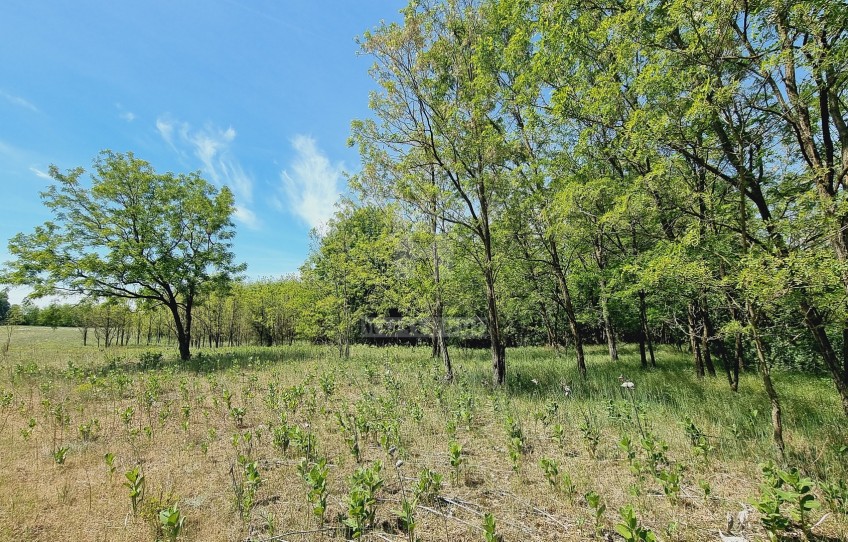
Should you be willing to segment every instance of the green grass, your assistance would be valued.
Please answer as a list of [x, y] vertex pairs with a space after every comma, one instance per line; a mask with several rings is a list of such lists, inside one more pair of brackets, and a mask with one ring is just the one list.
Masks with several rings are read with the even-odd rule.
[[[540, 348], [509, 349], [506, 387], [492, 388], [488, 350], [452, 349], [457, 381], [445, 384], [440, 365], [425, 348], [355, 346], [350, 360], [339, 360], [333, 348], [299, 343], [289, 347], [248, 347], [197, 350], [192, 363], [179, 363], [175, 346], [83, 347], [77, 329], [15, 328], [10, 349], [0, 366], [0, 422], [0, 540], [52, 540], [57, 539], [156, 540], [159, 511], [177, 503], [186, 520], [179, 540], [262, 540], [275, 536], [304, 539], [341, 538], [355, 469], [382, 461], [384, 483], [377, 495], [375, 523], [365, 539], [404, 539], [397, 515], [423, 468], [443, 474], [442, 498], [415, 507], [416, 537], [422, 540], [483, 540], [483, 516], [490, 512], [506, 540], [591, 539], [613, 530], [623, 506], [633, 506], [640, 521], [666, 540], [714, 540], [726, 517], [761, 491], [760, 462], [782, 462], [771, 444], [769, 406], [757, 374], [742, 374], [738, 393], [732, 393], [724, 377], [696, 379], [687, 353], [659, 348], [657, 369], [641, 370], [636, 349], [624, 345], [619, 363], [609, 362], [603, 347], [589, 347], [587, 380], [579, 378], [572, 353]], [[774, 378], [783, 402], [788, 462], [817, 481], [846, 479], [848, 431], [833, 387], [825, 377], [775, 371]], [[315, 517], [298, 466], [305, 452], [296, 440], [312, 433], [318, 456], [328, 459], [327, 504], [323, 525]], [[649, 458], [643, 443], [666, 444], [664, 470], [681, 476], [677, 491], [643, 468]], [[123, 473], [141, 464], [148, 488], [137, 517], [132, 514]], [[539, 464], [543, 458], [554, 461], [574, 485], [574, 494], [565, 494], [547, 479]], [[837, 540], [848, 534], [848, 519], [834, 512], [815, 531]], [[336, 414], [355, 417], [363, 463], [357, 465], [350, 451], [352, 433], [341, 429]], [[709, 448], [706, 459], [697, 453], [684, 429], [689, 420], [706, 435]], [[599, 522], [581, 495], [596, 491], [607, 507]], [[618, 442], [629, 436], [643, 470], [634, 472]], [[463, 462], [456, 473], [450, 464], [449, 442], [462, 445]], [[262, 484], [245, 486], [245, 464], [255, 462]], [[274, 445], [274, 433], [298, 432], [285, 452]], [[144, 371], [140, 362], [150, 352], [164, 354], [161, 366]], [[751, 540], [765, 536], [755, 518], [743, 533]], [[249, 506], [234, 497], [247, 486], [253, 493]], [[102, 456], [113, 453], [116, 472], [110, 477]], [[64, 464], [55, 464], [55, 451], [66, 446]], [[635, 383], [633, 391], [621, 387], [621, 378]], [[561, 443], [552, 438], [561, 426]], [[703, 483], [712, 489], [705, 498]]]

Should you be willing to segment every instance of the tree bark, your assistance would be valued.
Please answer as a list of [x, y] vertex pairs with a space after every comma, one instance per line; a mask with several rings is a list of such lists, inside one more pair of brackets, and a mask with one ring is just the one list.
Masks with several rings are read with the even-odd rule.
[[782, 412], [779, 397], [773, 385], [770, 375], [770, 368], [765, 355], [765, 350], [756, 321], [756, 312], [751, 304], [747, 302], [747, 308], [749, 323], [751, 329], [757, 355], [758, 366], [763, 382], [765, 390], [771, 405], [771, 416], [773, 432], [773, 440], [782, 457], [785, 455], [785, 446], [782, 431]]
[[571, 295], [568, 286], [564, 271], [561, 265], [556, 244], [551, 240], [549, 248], [552, 261], [552, 265], [557, 281], [562, 299], [563, 307], [565, 311], [575, 348], [578, 370], [582, 378], [586, 378], [587, 374], [582, 337], [579, 328], [575, 313]]
[[647, 347], [650, 358], [650, 363], [652, 367], [656, 367], [656, 363], [653, 344], [648, 323], [647, 315], [646, 292], [641, 288], [638, 293], [639, 300], [640, 322], [640, 351], [642, 366], [647, 368], [647, 361], [644, 354], [645, 345]]
[[696, 310], [694, 302], [690, 302], [687, 309], [688, 321], [688, 331], [690, 343], [690, 347], [692, 352], [696, 375], [699, 379], [705, 376], [704, 366], [701, 348], [701, 337], [697, 327]]
[[437, 224], [435, 214], [433, 214], [432, 221], [434, 238], [433, 243], [433, 263], [435, 291], [435, 298], [433, 308], [433, 341], [434, 357], [440, 355], [444, 364], [446, 380], [452, 381], [454, 376], [450, 356], [445, 338], [445, 334], [443, 316], [443, 305], [441, 296], [440, 275], [440, 261], [438, 250], [437, 241], [435, 237]]

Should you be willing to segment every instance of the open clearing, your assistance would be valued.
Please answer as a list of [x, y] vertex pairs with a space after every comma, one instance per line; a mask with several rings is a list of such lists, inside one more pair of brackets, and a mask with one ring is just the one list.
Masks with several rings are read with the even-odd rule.
[[[578, 379], [572, 354], [539, 348], [511, 349], [507, 389], [491, 389], [489, 351], [453, 349], [458, 379], [451, 385], [441, 381], [441, 368], [425, 348], [356, 346], [349, 361], [338, 360], [333, 348], [300, 344], [289, 347], [200, 350], [191, 365], [177, 363], [175, 349], [142, 347], [112, 348], [83, 347], [77, 330], [21, 327], [13, 331], [10, 351], [0, 364], [0, 540], [84, 540], [129, 541], [167, 539], [158, 512], [176, 503], [185, 522], [178, 540], [316, 540], [352, 536], [355, 511], [350, 502], [363, 496], [351, 489], [370, 476], [373, 492], [364, 499], [363, 540], [407, 540], [402, 501], [418, 498], [411, 512], [416, 540], [485, 540], [484, 515], [489, 513], [502, 540], [591, 540], [612, 536], [624, 505], [661, 540], [718, 540], [718, 529], [726, 530], [726, 518], [760, 495], [763, 473], [758, 465], [771, 460], [783, 466], [771, 447], [768, 404], [756, 374], [744, 374], [736, 395], [720, 377], [699, 381], [683, 367], [689, 355], [662, 348], [657, 370], [640, 371], [637, 352], [623, 347], [621, 362], [609, 363], [600, 347], [590, 350], [588, 381]], [[774, 376], [783, 402], [788, 453], [784, 468], [796, 467], [818, 484], [813, 491], [822, 506], [809, 512], [808, 525], [829, 514], [812, 532], [823, 540], [848, 540], [848, 519], [832, 510], [819, 485], [845, 481], [848, 430], [830, 379], [778, 372]], [[134, 513], [126, 473], [139, 466], [145, 480]], [[740, 533], [750, 540], [766, 539], [758, 514], [749, 506], [750, 518]], [[321, 460], [326, 458], [326, 488], [319, 484]], [[112, 472], [103, 457], [113, 453]]]

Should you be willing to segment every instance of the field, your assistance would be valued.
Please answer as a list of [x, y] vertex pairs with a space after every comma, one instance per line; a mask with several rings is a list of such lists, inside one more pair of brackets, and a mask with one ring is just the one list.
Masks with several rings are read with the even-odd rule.
[[[447, 384], [428, 349], [354, 347], [350, 361], [339, 360], [332, 348], [300, 344], [289, 347], [199, 350], [192, 364], [177, 363], [175, 349], [154, 347], [84, 348], [77, 330], [17, 327], [0, 368], [0, 540], [221, 540], [246, 541], [342, 539], [362, 534], [362, 540], [650, 540], [649, 530], [660, 540], [718, 540], [732, 513], [735, 534], [749, 540], [767, 540], [763, 519], [787, 537], [847, 541], [848, 428], [829, 379], [778, 371], [774, 376], [783, 402], [787, 455], [784, 463], [771, 446], [769, 408], [756, 374], [745, 374], [735, 395], [721, 377], [698, 381], [688, 366], [687, 353], [661, 348], [656, 370], [639, 370], [637, 352], [625, 347], [619, 363], [609, 362], [600, 348], [590, 349], [588, 381], [578, 379], [571, 354], [540, 348], [509, 349], [507, 388], [491, 388], [488, 351], [452, 349], [457, 379]], [[784, 476], [781, 492], [786, 501], [771, 515], [761, 514], [751, 503], [768, 501], [762, 464], [772, 463]], [[748, 519], [740, 528], [737, 513], [748, 510]], [[793, 477], [792, 466], [812, 483]]]

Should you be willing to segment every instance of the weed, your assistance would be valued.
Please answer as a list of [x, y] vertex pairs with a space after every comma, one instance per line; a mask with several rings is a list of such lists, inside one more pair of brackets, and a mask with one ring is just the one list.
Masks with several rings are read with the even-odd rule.
[[107, 452], [104, 456], [104, 461], [106, 465], [109, 476], [110, 481], [111, 481], [116, 470], [114, 463], [115, 456], [112, 452]]
[[606, 506], [601, 497], [596, 491], [590, 491], [583, 496], [587, 504], [593, 513], [594, 525], [596, 534], [600, 534], [602, 527], [603, 515], [606, 509]]
[[[750, 501], [756, 510], [760, 512], [761, 521], [771, 540], [777, 540], [782, 532], [786, 531], [795, 526], [801, 529], [805, 534], [809, 534], [808, 514], [821, 506], [812, 491], [814, 484], [812, 480], [801, 476], [800, 472], [795, 467], [786, 472], [776, 467], [771, 463], [760, 466], [766, 482], [761, 488], [759, 496]], [[788, 512], [784, 512], [784, 508], [788, 508]]]
[[833, 512], [848, 515], [848, 483], [843, 479], [839, 479], [832, 482], [828, 482], [823, 480], [818, 484], [825, 502], [829, 509]]
[[298, 426], [294, 426], [292, 430], [291, 437], [292, 442], [309, 462], [314, 462], [317, 458], [317, 440], [314, 434], [306, 429], [302, 429]]
[[100, 423], [98, 419], [93, 419], [88, 422], [79, 425], [78, 430], [83, 441], [90, 442], [97, 440], [100, 434]]
[[238, 428], [244, 427], [244, 418], [246, 414], [246, 409], [243, 407], [230, 407], [229, 410], [230, 415], [235, 421]]
[[414, 536], [416, 525], [415, 512], [417, 505], [417, 499], [411, 499], [403, 498], [401, 502], [401, 509], [392, 511], [398, 518], [401, 530], [406, 533], [409, 542], [415, 542], [415, 536]]
[[710, 455], [713, 450], [707, 436], [699, 427], [695, 425], [691, 418], [687, 417], [684, 420], [684, 431], [696, 455], [697, 456], [703, 459], [704, 463], [708, 463]]
[[244, 457], [240, 457], [238, 462], [241, 468], [236, 470], [235, 465], [231, 465], [230, 471], [235, 499], [235, 505], [243, 521], [247, 521], [249, 519], [254, 506], [256, 493], [263, 482], [261, 475], [258, 470], [258, 466], [257, 462], [251, 461], [247, 461]]
[[496, 533], [496, 522], [493, 514], [487, 512], [484, 514], [483, 519], [482, 526], [486, 542], [502, 542], [502, 537]]
[[593, 458], [596, 458], [598, 448], [600, 441], [600, 432], [596, 425], [592, 422], [588, 416], [584, 418], [584, 422], [580, 426], [580, 430], [589, 455]]
[[64, 446], [63, 447], [59, 447], [54, 450], [52, 454], [54, 461], [57, 465], [63, 465], [66, 459], [67, 453], [70, 447]]
[[428, 504], [436, 503], [442, 486], [442, 475], [434, 471], [427, 469], [423, 469], [420, 473], [413, 491], [416, 500]]
[[167, 508], [160, 510], [158, 514], [159, 526], [163, 534], [169, 542], [175, 542], [183, 528], [185, 517], [175, 503]]
[[451, 441], [449, 444], [449, 459], [452, 470], [452, 476], [454, 484], [457, 484], [459, 480], [461, 470], [466, 460], [463, 454], [463, 447], [456, 441]]
[[380, 476], [382, 465], [379, 460], [369, 467], [359, 467], [350, 478], [350, 489], [346, 499], [347, 507], [347, 516], [342, 522], [348, 527], [350, 539], [359, 539], [374, 523], [377, 503], [376, 494], [383, 484], [383, 480]]
[[636, 517], [632, 506], [628, 505], [620, 508], [621, 521], [615, 525], [616, 532], [623, 538], [625, 542], [658, 542], [656, 535], [650, 530], [642, 526]]
[[312, 506], [312, 513], [318, 518], [319, 524], [323, 524], [325, 511], [327, 506], [327, 478], [329, 470], [325, 458], [321, 458], [315, 463], [309, 464], [305, 458], [301, 460], [298, 467], [299, 473], [308, 486], [307, 500]]
[[132, 509], [134, 515], [138, 515], [138, 505], [144, 497], [145, 487], [145, 477], [141, 470], [140, 464], [125, 473], [126, 482], [123, 485], [128, 488]]
[[286, 454], [290, 445], [293, 431], [293, 427], [287, 425], [284, 420], [281, 425], [274, 427], [272, 433], [272, 440], [273, 446], [277, 449], [284, 455]]
[[565, 431], [563, 425], [557, 423], [552, 426], [551, 431], [551, 440], [561, 446], [564, 444], [564, 433]]
[[677, 502], [680, 492], [681, 477], [679, 468], [674, 467], [660, 470], [656, 475], [662, 484], [664, 493], [671, 503], [676, 503]]
[[328, 372], [322, 374], [319, 378], [319, 382], [322, 390], [325, 396], [328, 400], [333, 394], [335, 390], [336, 386], [335, 380], [335, 376], [332, 372]]

